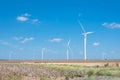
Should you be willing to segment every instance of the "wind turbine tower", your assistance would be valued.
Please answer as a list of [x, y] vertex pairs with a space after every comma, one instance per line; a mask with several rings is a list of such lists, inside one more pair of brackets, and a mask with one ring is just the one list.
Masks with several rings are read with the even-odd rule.
[[45, 48], [42, 48], [42, 52], [41, 50], [42, 57], [41, 57], [43, 61], [44, 57], [44, 54]]
[[11, 60], [11, 51], [9, 54], [9, 60]]
[[69, 56], [70, 44], [70, 39], [67, 44], [67, 60], [69, 60]]
[[9, 56], [9, 60], [11, 60], [12, 55], [13, 51], [10, 51]]
[[86, 31], [83, 26], [81, 22], [79, 20], [79, 25], [80, 25], [83, 32], [84, 40], [84, 60], [87, 60], [87, 36], [88, 34], [92, 34], [94, 32], [86, 32]]

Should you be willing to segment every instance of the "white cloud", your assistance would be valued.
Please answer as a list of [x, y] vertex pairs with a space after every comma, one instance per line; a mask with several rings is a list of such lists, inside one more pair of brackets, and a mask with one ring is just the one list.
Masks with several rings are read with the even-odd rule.
[[23, 16], [19, 16], [18, 15], [17, 20], [20, 21], [24, 22], [29, 20], [27, 17]]
[[20, 43], [26, 43], [26, 42], [34, 40], [34, 38], [32, 37], [14, 37], [13, 39], [17, 41], [20, 41]]
[[48, 41], [52, 42], [60, 42], [64, 39], [58, 38], [54, 38]]
[[40, 23], [39, 19], [35, 18], [31, 18], [34, 17], [30, 15], [32, 14], [26, 13], [22, 14], [24, 15], [19, 16], [18, 15], [16, 19], [18, 20], [18, 21], [31, 23], [32, 24], [36, 24]]
[[40, 23], [41, 22], [37, 19], [32, 19], [31, 23], [34, 24]]
[[30, 38], [25, 38], [20, 42], [22, 43], [26, 43], [26, 42], [34, 40], [34, 38], [32, 37], [28, 37]]
[[10, 43], [6, 41], [0, 40], [0, 44], [5, 45], [12, 45]]
[[9, 42], [8, 41], [0, 40], [0, 44], [1, 44], [8, 47], [20, 50], [22, 51], [24, 48], [22, 48]]
[[94, 41], [93, 46], [99, 46], [101, 44], [99, 42], [95, 42]]
[[16, 47], [16, 46], [6, 41], [0, 40], [0, 44], [12, 47]]
[[102, 24], [105, 28], [106, 27], [113, 29], [116, 28], [120, 28], [120, 24], [118, 23], [112, 22], [114, 23], [106, 23], [106, 22]]
[[27, 13], [26, 13], [23, 15], [28, 17], [32, 15], [31, 14]]

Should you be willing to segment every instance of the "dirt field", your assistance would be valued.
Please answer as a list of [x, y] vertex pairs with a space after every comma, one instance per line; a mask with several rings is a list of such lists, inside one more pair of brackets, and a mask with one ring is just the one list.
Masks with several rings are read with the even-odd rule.
[[0, 63], [0, 80], [120, 80], [120, 61], [118, 60], [103, 60], [105, 61], [97, 60], [89, 60], [85, 61], [81, 60], [68, 60], [70, 61], [62, 60], [43, 60], [45, 61], [37, 60], [8, 60], [10, 61], [5, 60], [1, 60]]
[[54, 64], [68, 64], [68, 65], [72, 64], [73, 66], [73, 64], [78, 65], [76, 64], [80, 65], [91, 66], [102, 66], [106, 65], [113, 66], [119, 66], [120, 64], [120, 60], [0, 60], [0, 63], [29, 63], [30, 64], [35, 63], [39, 64], [38, 63], [42, 64], [40, 63]]

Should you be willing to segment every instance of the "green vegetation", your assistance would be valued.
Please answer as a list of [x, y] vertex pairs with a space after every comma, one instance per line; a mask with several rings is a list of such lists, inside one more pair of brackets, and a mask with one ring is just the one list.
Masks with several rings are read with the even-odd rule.
[[[110, 80], [110, 78], [116, 78], [120, 79], [120, 67], [110, 67], [107, 65], [108, 66], [96, 67], [98, 66], [94, 67], [90, 67], [78, 65], [73, 65], [69, 64], [71, 65], [63, 64], [41, 64], [37, 63], [33, 64], [14, 64], [16, 63], [12, 64], [12, 63], [3, 64], [4, 63], [0, 64], [0, 80], [84, 80], [82, 79], [87, 80], [108, 80], [105, 78], [108, 78]], [[116, 80], [118, 80], [116, 79], [114, 79]]]
[[92, 77], [88, 77], [88, 79], [86, 80], [93, 80], [93, 78]]
[[105, 76], [112, 76], [112, 72], [111, 74], [110, 71], [105, 70], [101, 70], [97, 72], [96, 75], [97, 75], [100, 76], [98, 75]]

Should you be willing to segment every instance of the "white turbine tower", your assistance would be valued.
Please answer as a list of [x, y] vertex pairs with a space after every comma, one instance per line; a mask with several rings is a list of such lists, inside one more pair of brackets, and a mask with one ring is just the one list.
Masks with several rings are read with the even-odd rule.
[[12, 55], [13, 51], [12, 50], [9, 54], [9, 60], [11, 60]]
[[43, 61], [44, 57], [44, 54], [45, 48], [42, 48], [41, 55], [43, 56], [41, 57]]
[[70, 39], [67, 44], [67, 60], [69, 60], [69, 56], [70, 44]]
[[88, 34], [92, 34], [94, 32], [86, 32], [81, 22], [79, 20], [79, 23], [83, 32], [84, 40], [84, 58], [86, 61], [87, 57], [87, 45], [86, 47], [87, 43], [87, 36]]
[[9, 60], [11, 60], [11, 53], [9, 53]]

